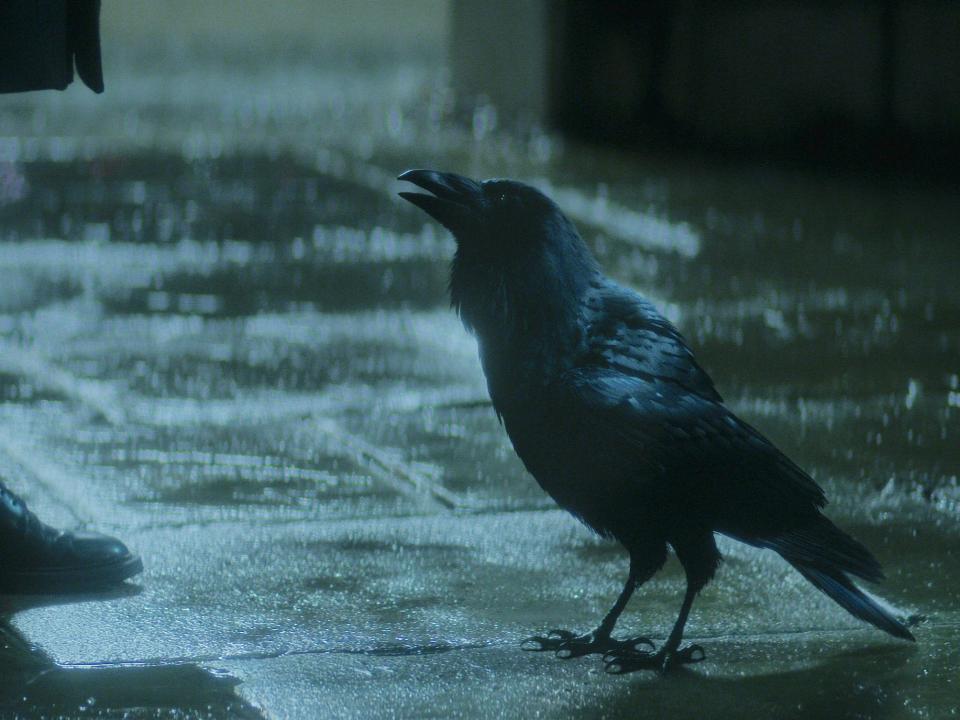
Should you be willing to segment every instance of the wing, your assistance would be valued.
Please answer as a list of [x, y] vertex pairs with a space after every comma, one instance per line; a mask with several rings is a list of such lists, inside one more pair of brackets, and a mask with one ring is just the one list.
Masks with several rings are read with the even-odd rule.
[[617, 465], [643, 483], [655, 501], [674, 503], [674, 511], [700, 513], [709, 518], [713, 529], [733, 535], [755, 537], [787, 528], [796, 521], [808, 518], [827, 502], [820, 486], [762, 435], [721, 404], [688, 390], [672, 380], [648, 380], [609, 369], [581, 367], [567, 373], [563, 379], [566, 410], [580, 414], [576, 425], [583, 441], [600, 456], [617, 458]]
[[652, 303], [633, 291], [608, 283], [591, 288], [586, 300], [588, 329], [586, 352], [577, 364], [611, 369], [629, 376], [652, 380], [658, 379], [675, 383], [687, 391], [716, 402], [723, 402], [710, 377], [697, 362], [679, 331], [655, 309]]

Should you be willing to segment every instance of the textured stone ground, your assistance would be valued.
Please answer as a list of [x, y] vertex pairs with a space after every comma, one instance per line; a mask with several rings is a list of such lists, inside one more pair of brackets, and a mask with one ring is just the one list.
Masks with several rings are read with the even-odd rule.
[[[255, 59], [207, 27], [218, 46], [113, 44], [103, 98], [80, 91], [0, 97], [0, 474], [49, 522], [116, 533], [143, 555], [147, 571], [123, 592], [71, 601], [0, 597], [9, 624], [1, 637], [0, 715], [232, 717], [945, 717], [957, 710], [959, 452], [960, 288], [956, 282], [960, 213], [948, 192], [901, 183], [638, 156], [626, 158], [565, 144], [534, 128], [507, 126], [488, 108], [458, 108], [445, 88], [436, 32], [417, 47], [352, 55], [298, 45], [275, 53], [262, 41]], [[566, 207], [612, 274], [654, 298], [686, 333], [728, 401], [813, 473], [832, 497], [831, 516], [875, 550], [890, 578], [878, 591], [906, 614], [925, 614], [914, 647], [851, 621], [775, 558], [724, 542], [726, 563], [694, 608], [688, 634], [706, 647], [708, 661], [670, 679], [606, 676], [597, 657], [566, 662], [518, 650], [524, 636], [554, 627], [591, 628], [614, 599], [626, 572], [625, 557], [556, 509], [525, 474], [488, 405], [473, 343], [446, 307], [445, 281], [453, 241], [395, 198], [397, 170], [432, 165], [481, 176], [508, 175], [538, 182]], [[632, 602], [623, 629], [663, 638], [678, 609], [683, 577], [673, 560]]]

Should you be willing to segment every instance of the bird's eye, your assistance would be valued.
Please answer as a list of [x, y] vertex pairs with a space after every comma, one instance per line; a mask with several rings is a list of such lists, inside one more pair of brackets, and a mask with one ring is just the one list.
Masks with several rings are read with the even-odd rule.
[[498, 195], [497, 200], [498, 202], [502, 203], [506, 201], [506, 197], [507, 197], [505, 192], [503, 192]]

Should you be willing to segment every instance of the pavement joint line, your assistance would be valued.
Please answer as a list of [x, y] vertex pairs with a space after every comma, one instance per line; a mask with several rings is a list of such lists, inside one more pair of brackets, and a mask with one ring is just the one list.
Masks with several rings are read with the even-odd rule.
[[23, 376], [39, 387], [54, 391], [90, 409], [100, 418], [113, 425], [122, 425], [126, 420], [126, 415], [117, 400], [115, 388], [104, 382], [80, 378], [49, 361], [40, 353], [31, 348], [0, 340], [0, 370]]
[[[458, 651], [507, 649], [521, 652], [522, 637], [511, 640], [454, 644], [393, 645], [357, 648], [346, 647], [316, 648], [254, 652], [223, 655], [205, 655], [121, 661], [101, 661], [77, 663], [57, 663], [58, 667], [70, 668], [162, 667], [191, 664], [208, 665], [223, 662], [268, 660], [299, 656], [352, 655], [379, 657], [416, 657], [424, 655]], [[870, 628], [850, 627], [831, 627], [827, 628], [809, 628], [787, 631], [756, 632], [748, 634], [685, 635], [684, 640], [725, 642], [772, 641], [794, 638], [804, 635], [838, 637], [848, 635], [862, 635], [870, 632]], [[925, 629], [960, 629], [960, 621], [923, 624]], [[665, 641], [665, 636], [652, 636], [652, 640]]]
[[355, 648], [317, 648], [298, 650], [284, 650], [240, 653], [229, 655], [206, 655], [122, 661], [101, 661], [77, 663], [58, 663], [58, 667], [75, 669], [82, 668], [151, 667], [186, 665], [191, 664], [213, 664], [219, 662], [269, 660], [287, 657], [323, 655], [353, 655], [377, 657], [414, 657], [463, 650], [473, 650], [491, 648], [506, 648], [517, 647], [513, 641], [497, 643], [478, 643], [423, 645], [387, 645], [375, 647]]
[[[146, 532], [190, 528], [223, 527], [233, 525], [240, 527], [255, 527], [259, 528], [279, 526], [321, 524], [325, 527], [334, 527], [340, 524], [348, 525], [363, 521], [402, 520], [415, 520], [435, 517], [437, 512], [409, 512], [404, 513], [361, 515], [349, 515], [283, 518], [220, 518], [136, 524], [128, 524], [123, 527], [136, 532]], [[460, 518], [483, 518], [524, 514], [546, 514], [553, 513], [565, 518], [569, 515], [561, 508], [546, 504], [542, 506], [528, 506], [508, 508], [453, 508], [454, 516]]]
[[356, 453], [365, 469], [375, 477], [385, 482], [401, 493], [419, 500], [425, 500], [438, 509], [453, 510], [469, 507], [469, 503], [464, 499], [427, 475], [418, 471], [409, 464], [393, 457], [382, 449], [345, 430], [329, 418], [316, 418], [311, 424], [318, 430], [332, 437], [343, 445]]
[[[137, 530], [143, 531], [229, 525], [267, 527], [300, 524], [322, 524], [326, 526], [333, 526], [340, 523], [349, 524], [361, 521], [390, 519], [391, 520], [432, 518], [437, 514], [433, 512], [403, 512], [405, 513], [364, 514], [325, 516], [278, 518], [219, 518], [170, 522], [146, 523], [133, 526]], [[485, 507], [454, 508], [456, 516], [461, 518], [506, 516], [525, 513], [553, 513], [567, 518], [569, 513], [554, 505], [545, 503], [541, 505], [528, 505], [513, 507]]]
[[[362, 397], [358, 400], [332, 398], [321, 394], [304, 396], [290, 395], [281, 402], [276, 402], [283, 397], [272, 394], [262, 397], [242, 397], [229, 400], [205, 401], [188, 398], [172, 400], [165, 398], [158, 402], [151, 397], [127, 393], [130, 408], [126, 415], [140, 424], [155, 427], [185, 427], [197, 425], [232, 426], [256, 426], [296, 420], [308, 421], [337, 412], [363, 411], [369, 408], [371, 397]], [[438, 409], [476, 409], [490, 407], [490, 400], [477, 398], [471, 393], [462, 393], [459, 388], [448, 393], [442, 389], [418, 392], [412, 399], [409, 391], [392, 393], [387, 388], [387, 394], [378, 397], [384, 410], [402, 412], [425, 408]], [[270, 400], [271, 411], [263, 415], [261, 406], [263, 400]], [[161, 412], [153, 413], [148, 410], [151, 406]], [[251, 407], [256, 407], [257, 414], [250, 414]]]
[[[98, 417], [115, 426], [123, 426], [128, 420], [128, 415], [118, 401], [114, 387], [100, 381], [82, 379], [50, 362], [35, 350], [0, 340], [0, 368], [31, 379], [37, 385], [57, 391], [75, 402], [94, 411]], [[470, 503], [409, 464], [390, 456], [381, 449], [340, 427], [328, 418], [314, 418], [314, 425], [357, 453], [367, 471], [403, 494], [422, 501], [426, 500], [437, 509], [449, 510], [469, 509]], [[7, 453], [17, 459], [48, 487], [59, 486], [58, 480], [64, 475], [45, 463], [19, 453], [7, 442]]]
[[89, 503], [86, 497], [77, 490], [77, 486], [86, 486], [86, 483], [78, 482], [76, 475], [72, 475], [56, 464], [43, 458], [28, 442], [18, 437], [7, 425], [0, 429], [0, 454], [4, 455], [29, 476], [30, 482], [41, 486], [80, 524], [86, 523], [97, 517], [93, 504]]
[[[127, 422], [127, 415], [117, 401], [112, 387], [101, 382], [81, 379], [48, 361], [36, 351], [0, 340], [0, 368], [29, 378], [37, 384], [57, 391], [74, 401], [95, 411], [98, 416], [112, 425], [121, 426]], [[344, 430], [328, 418], [314, 420], [315, 427], [332, 436], [364, 460], [365, 469], [403, 494], [422, 500], [427, 500], [438, 509], [451, 510], [470, 506], [464, 499], [408, 464], [396, 459], [359, 437]], [[15, 444], [0, 440], [0, 446], [49, 488], [62, 486], [63, 473], [50, 464], [17, 451]]]

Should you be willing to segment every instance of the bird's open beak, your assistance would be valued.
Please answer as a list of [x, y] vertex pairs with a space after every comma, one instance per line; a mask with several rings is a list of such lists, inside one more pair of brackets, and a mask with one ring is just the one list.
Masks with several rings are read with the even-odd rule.
[[480, 184], [468, 178], [452, 173], [444, 173], [431, 170], [415, 169], [403, 172], [397, 179], [410, 182], [432, 194], [409, 192], [399, 192], [400, 196], [420, 208], [455, 234], [461, 229], [483, 200]]

